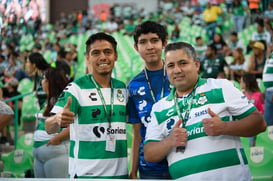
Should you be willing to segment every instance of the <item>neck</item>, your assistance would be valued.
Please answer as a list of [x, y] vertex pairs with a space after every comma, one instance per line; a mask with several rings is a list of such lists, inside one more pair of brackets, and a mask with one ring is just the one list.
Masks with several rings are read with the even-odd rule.
[[184, 87], [184, 86], [181, 88], [176, 88], [176, 93], [177, 97], [182, 97], [186, 96], [191, 93], [194, 89], [196, 85], [197, 83], [198, 85], [198, 77], [194, 84], [187, 86], [189, 87]]
[[146, 64], [145, 68], [150, 71], [154, 71], [159, 70], [163, 68], [163, 61], [162, 60], [156, 63], [154, 63]]
[[186, 96], [192, 92], [193, 88], [187, 90], [186, 91], [184, 90], [178, 90], [177, 88], [176, 93], [177, 97], [182, 97]]
[[111, 74], [107, 75], [93, 75], [95, 81], [99, 84], [104, 88], [110, 88], [111, 86]]

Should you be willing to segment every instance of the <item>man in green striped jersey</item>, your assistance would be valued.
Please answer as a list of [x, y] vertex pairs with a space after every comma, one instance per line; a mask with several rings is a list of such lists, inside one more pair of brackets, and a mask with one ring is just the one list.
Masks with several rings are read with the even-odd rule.
[[247, 100], [246, 96], [241, 92], [230, 82], [224, 79], [203, 79], [198, 76], [200, 65], [194, 49], [190, 44], [182, 42], [168, 44], [165, 49], [165, 57], [167, 74], [170, 82], [173, 86], [171, 93], [166, 97], [154, 104], [151, 114], [151, 121], [148, 125], [145, 141], [144, 154], [146, 160], [150, 162], [158, 161], [167, 156], [170, 173], [173, 179], [198, 180], [250, 180], [251, 178], [245, 154], [240, 141], [240, 136], [247, 137], [256, 135], [266, 129], [266, 124], [262, 116], [256, 109], [254, 105]]
[[117, 43], [113, 37], [104, 33], [98, 33], [90, 36], [86, 42], [86, 61], [88, 68], [93, 74], [87, 74], [68, 85], [58, 99], [51, 112], [55, 114], [46, 120], [46, 129], [48, 133], [53, 133], [57, 131], [62, 127], [70, 126], [70, 142], [69, 165], [69, 174], [71, 178], [107, 178], [112, 179], [117, 178], [128, 178], [127, 155], [126, 118], [126, 106], [127, 100], [126, 87], [124, 83], [111, 77], [112, 70], [117, 59]]

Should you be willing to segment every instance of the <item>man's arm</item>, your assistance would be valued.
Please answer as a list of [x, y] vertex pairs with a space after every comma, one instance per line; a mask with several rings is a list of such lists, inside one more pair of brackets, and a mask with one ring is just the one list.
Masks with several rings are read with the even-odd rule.
[[149, 142], [145, 144], [144, 149], [144, 156], [146, 161], [151, 162], [158, 162], [164, 159], [164, 158], [170, 152], [173, 147], [184, 146], [186, 145], [187, 139], [187, 130], [184, 128], [180, 128], [180, 126], [182, 122], [181, 118], [175, 125], [170, 135], [164, 139], [159, 142]]
[[140, 131], [141, 125], [141, 123], [134, 123], [133, 126], [133, 131], [132, 148], [132, 155], [131, 159], [132, 159], [131, 163], [131, 167], [129, 175], [130, 180], [131, 179], [137, 179], [137, 175], [139, 160], [139, 150], [141, 139]]
[[45, 123], [45, 127], [48, 134], [50, 134], [55, 133], [59, 131], [60, 127], [67, 127], [72, 123], [74, 119], [74, 115], [76, 115], [72, 112], [71, 112], [69, 107], [72, 102], [72, 98], [70, 97], [69, 97], [67, 102], [62, 111], [53, 116], [50, 117], [46, 119]]
[[233, 121], [222, 121], [218, 115], [216, 114], [209, 108], [208, 111], [211, 116], [211, 118], [207, 118], [203, 120], [203, 124], [206, 134], [210, 136], [227, 135], [233, 136], [248, 137], [254, 136], [266, 130], [266, 123], [262, 116], [257, 110], [253, 112], [249, 115], [239, 120]]
[[62, 132], [59, 133], [54, 137], [50, 140], [49, 141], [47, 144], [48, 145], [58, 145], [64, 140], [68, 139], [70, 134], [70, 132], [69, 128], [64, 129]]

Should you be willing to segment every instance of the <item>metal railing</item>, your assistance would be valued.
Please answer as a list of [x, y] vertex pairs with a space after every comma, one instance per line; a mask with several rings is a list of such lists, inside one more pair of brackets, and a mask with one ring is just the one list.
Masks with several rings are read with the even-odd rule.
[[15, 102], [14, 105], [14, 147], [16, 148], [18, 137], [18, 131], [19, 115], [19, 110], [18, 103], [19, 99], [20, 99], [31, 94], [33, 94], [33, 92], [27, 92], [27, 93], [12, 97], [3, 101], [6, 103], [13, 101]]

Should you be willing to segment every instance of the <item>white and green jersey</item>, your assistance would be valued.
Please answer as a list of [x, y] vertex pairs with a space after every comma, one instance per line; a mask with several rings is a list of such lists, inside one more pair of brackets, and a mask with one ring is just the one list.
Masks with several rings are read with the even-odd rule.
[[[52, 111], [54, 113], [60, 112], [66, 103], [69, 96], [72, 97], [72, 103], [70, 106], [70, 110], [75, 113], [75, 118], [74, 123], [70, 125], [70, 144], [69, 167], [69, 173], [71, 177], [77, 176], [79, 178], [127, 178], [128, 174], [127, 159], [126, 119], [126, 111], [127, 95], [126, 88], [124, 83], [115, 79], [112, 79], [112, 88], [100, 88], [98, 92], [94, 83], [91, 79], [91, 75], [86, 75], [69, 84], [59, 98]], [[108, 116], [112, 109], [112, 117]]]
[[270, 57], [267, 59], [265, 65], [263, 75], [263, 81], [265, 88], [273, 88], [273, 53], [271, 53]]
[[[46, 132], [45, 125], [45, 119], [46, 121], [47, 117], [43, 116], [43, 113], [45, 109], [45, 107], [39, 111], [36, 115], [37, 124], [36, 128], [34, 132], [34, 137], [33, 135], [34, 142], [33, 147], [37, 148], [38, 147], [42, 146], [48, 143], [51, 139], [55, 137], [58, 133], [53, 134], [49, 134]], [[63, 131], [63, 129], [62, 128], [59, 132]]]
[[[178, 104], [183, 118], [185, 118], [185, 113], [190, 109], [186, 123], [186, 127], [188, 134], [188, 139], [184, 153], [176, 152], [176, 148], [173, 148], [167, 156], [170, 172], [173, 179], [182, 178], [186, 180], [250, 180], [250, 175], [245, 154], [240, 141], [240, 137], [223, 135], [219, 136], [207, 136], [202, 125], [202, 119], [211, 117], [208, 113], [208, 108], [220, 116], [223, 121], [235, 121], [245, 117], [257, 109], [248, 100], [245, 95], [236, 88], [230, 81], [223, 79], [205, 79], [199, 78], [197, 86], [194, 90], [194, 97], [190, 94], [186, 97], [178, 98]], [[174, 100], [175, 88], [169, 95], [153, 105], [151, 116], [151, 121], [148, 125], [145, 143], [150, 142], [159, 142], [168, 136], [175, 124], [179, 119]], [[191, 106], [188, 105], [192, 102]]]
[[33, 147], [39, 147], [46, 144], [46, 143], [54, 137], [55, 137], [57, 133], [53, 134], [49, 134], [46, 132], [45, 125], [45, 121], [47, 117], [44, 117], [43, 114], [44, 109], [41, 109], [36, 115], [36, 119], [38, 122], [36, 128], [36, 130], [34, 132], [34, 137], [33, 135], [34, 140], [34, 144]]

